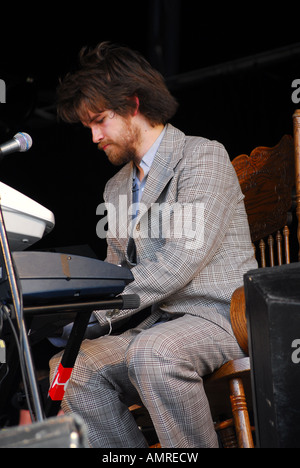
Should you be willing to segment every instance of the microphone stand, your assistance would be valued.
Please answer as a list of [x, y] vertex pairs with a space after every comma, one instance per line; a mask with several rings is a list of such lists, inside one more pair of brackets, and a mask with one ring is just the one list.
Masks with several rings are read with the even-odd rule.
[[5, 227], [2, 209], [1, 198], [0, 199], [0, 238], [1, 248], [4, 260], [9, 283], [9, 285], [19, 329], [22, 346], [24, 353], [24, 359], [27, 371], [33, 406], [35, 416], [38, 422], [40, 422], [44, 420], [40, 398], [35, 377], [34, 367], [25, 324], [23, 317], [23, 312], [15, 273], [12, 260]]

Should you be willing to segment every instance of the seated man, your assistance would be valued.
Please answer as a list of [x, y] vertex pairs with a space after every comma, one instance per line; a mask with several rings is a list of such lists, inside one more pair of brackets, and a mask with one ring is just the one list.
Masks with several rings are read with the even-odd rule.
[[[93, 140], [114, 165], [125, 165], [106, 185], [104, 197], [108, 211], [107, 262], [130, 267], [135, 280], [125, 288], [124, 294], [138, 294], [141, 300], [140, 308], [133, 310], [95, 312], [100, 325], [114, 324], [146, 309], [150, 310], [136, 326], [121, 333], [83, 341], [62, 405], [63, 411], [78, 413], [84, 420], [89, 430], [89, 440], [92, 447], [148, 447], [127, 406], [142, 400], [150, 415], [162, 447], [217, 447], [218, 443], [202, 379], [229, 360], [245, 356], [234, 336], [230, 321], [230, 302], [233, 291], [243, 283], [243, 274], [256, 267], [242, 193], [235, 171], [223, 146], [217, 142], [198, 137], [189, 137], [168, 123], [177, 110], [177, 103], [168, 90], [161, 75], [139, 54], [126, 48], [102, 43], [93, 50], [82, 52], [80, 68], [62, 81], [58, 93], [58, 114], [67, 122], [80, 122], [91, 129]], [[57, 355], [51, 362], [52, 374], [60, 361]]]

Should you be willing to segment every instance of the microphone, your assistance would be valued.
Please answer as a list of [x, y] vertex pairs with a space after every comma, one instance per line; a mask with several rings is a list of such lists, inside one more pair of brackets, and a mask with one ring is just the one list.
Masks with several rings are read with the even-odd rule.
[[14, 136], [12, 140], [10, 140], [7, 142], [0, 145], [0, 158], [2, 158], [7, 155], [14, 152], [23, 152], [27, 151], [31, 148], [32, 144], [32, 138], [28, 134], [23, 132], [19, 132]]

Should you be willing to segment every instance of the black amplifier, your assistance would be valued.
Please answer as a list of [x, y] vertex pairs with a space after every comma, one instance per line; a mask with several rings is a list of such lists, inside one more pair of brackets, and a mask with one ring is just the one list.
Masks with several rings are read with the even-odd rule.
[[300, 448], [300, 263], [256, 270], [248, 273], [244, 278], [246, 297], [246, 304], [253, 399], [257, 444], [259, 448]]

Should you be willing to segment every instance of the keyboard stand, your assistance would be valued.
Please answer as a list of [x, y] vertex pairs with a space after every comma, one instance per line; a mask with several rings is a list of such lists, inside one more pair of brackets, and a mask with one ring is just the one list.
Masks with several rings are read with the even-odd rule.
[[21, 292], [18, 287], [16, 275], [14, 269], [9, 246], [4, 221], [2, 209], [0, 201], [0, 237], [1, 249], [5, 265], [5, 268], [8, 279], [9, 287], [13, 303], [14, 312], [15, 312], [20, 333], [20, 337], [24, 354], [24, 360], [34, 409], [34, 413], [37, 421], [40, 422], [44, 419], [40, 397], [38, 390], [34, 369], [30, 347], [29, 345], [27, 332], [24, 320], [22, 303], [20, 299]]

